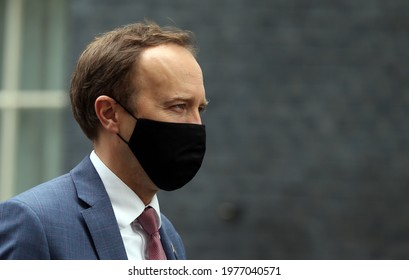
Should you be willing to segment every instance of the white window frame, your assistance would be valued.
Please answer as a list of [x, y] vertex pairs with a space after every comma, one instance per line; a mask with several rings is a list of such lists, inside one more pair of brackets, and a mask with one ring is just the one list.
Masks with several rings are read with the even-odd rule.
[[4, 29], [3, 73], [2, 82], [3, 87], [0, 90], [0, 111], [2, 124], [0, 134], [2, 138], [0, 149], [0, 202], [15, 195], [15, 181], [17, 161], [17, 148], [18, 138], [19, 112], [24, 109], [54, 109], [63, 108], [68, 104], [65, 92], [62, 90], [38, 90], [32, 91], [20, 90], [20, 69], [22, 28], [22, 24], [24, 19], [23, 10], [23, 5], [25, 0], [6, 0]]

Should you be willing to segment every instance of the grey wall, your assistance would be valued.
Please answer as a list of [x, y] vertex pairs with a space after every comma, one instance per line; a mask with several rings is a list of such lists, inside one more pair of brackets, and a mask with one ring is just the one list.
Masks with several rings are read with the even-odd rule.
[[[188, 186], [174, 193], [159, 193], [162, 209], [182, 234], [190, 259], [388, 259], [409, 258], [409, 207], [406, 197], [409, 193], [409, 131], [408, 127], [409, 89], [408, 75], [409, 51], [409, 2], [405, 0], [382, 1], [377, 0], [314, 1], [292, 0], [229, 0], [191, 1], [175, 0], [123, 1], [98, 0], [88, 1], [72, 0], [71, 5], [71, 40], [70, 69], [86, 44], [97, 34], [127, 23], [148, 19], [167, 25], [175, 23], [178, 27], [195, 31], [200, 49], [199, 60], [203, 68], [210, 107], [204, 116], [208, 132], [208, 150], [203, 167], [198, 175]], [[67, 112], [66, 121], [66, 170], [70, 168], [90, 151], [90, 145]]]

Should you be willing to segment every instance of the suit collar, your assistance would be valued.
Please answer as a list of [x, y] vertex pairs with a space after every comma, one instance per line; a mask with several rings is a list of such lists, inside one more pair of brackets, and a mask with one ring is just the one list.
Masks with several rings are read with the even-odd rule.
[[126, 253], [115, 216], [110, 201], [103, 184], [89, 158], [87, 156], [81, 163], [70, 172], [73, 181], [77, 192], [78, 198], [88, 205], [81, 213], [89, 230], [97, 252], [99, 259], [127, 259]]
[[[145, 209], [145, 204], [133, 190], [129, 187], [114, 173], [106, 166], [94, 151], [91, 151], [90, 159], [102, 182], [109, 197], [120, 230], [130, 225]], [[154, 195], [149, 205], [156, 210], [159, 228], [161, 225], [161, 219], [159, 203], [156, 195]]]

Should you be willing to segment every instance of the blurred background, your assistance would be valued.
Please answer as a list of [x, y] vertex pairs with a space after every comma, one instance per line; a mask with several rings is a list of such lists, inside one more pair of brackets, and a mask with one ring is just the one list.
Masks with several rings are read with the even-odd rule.
[[72, 116], [67, 95], [71, 73], [78, 57], [87, 44], [98, 34], [122, 25], [146, 19], [153, 20], [162, 25], [174, 25], [194, 32], [200, 49], [198, 59], [204, 72], [207, 96], [211, 104], [203, 117], [208, 132], [208, 149], [202, 169], [189, 185], [174, 193], [159, 192], [162, 211], [171, 219], [183, 238], [190, 259], [409, 259], [409, 174], [407, 170], [409, 165], [409, 2], [405, 0], [346, 0], [342, 1], [268, 0], [209, 0], [205, 1], [167, 0], [0, 0], [0, 200], [4, 200], [41, 182], [67, 172], [92, 150], [91, 144], [82, 133]]

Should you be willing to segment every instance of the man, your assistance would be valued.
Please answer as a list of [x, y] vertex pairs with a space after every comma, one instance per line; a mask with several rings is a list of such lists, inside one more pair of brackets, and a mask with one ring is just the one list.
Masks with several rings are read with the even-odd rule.
[[201, 68], [195, 59], [195, 50], [190, 33], [174, 28], [161, 28], [153, 23], [138, 23], [114, 30], [94, 39], [81, 55], [71, 81], [70, 96], [74, 116], [87, 137], [93, 142], [94, 151], [69, 173], [31, 189], [5, 202], [0, 205], [0, 259], [186, 259], [184, 246], [180, 237], [168, 219], [161, 213], [156, 193], [161, 189], [169, 191], [180, 188], [192, 179], [200, 167], [205, 151], [205, 128], [201, 122], [200, 112], [207, 106]]

